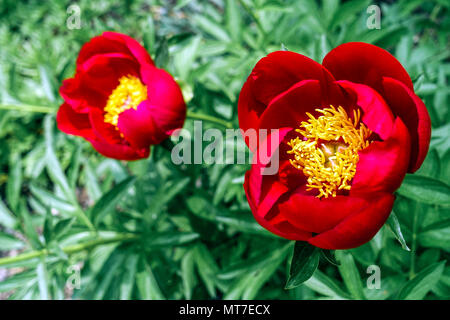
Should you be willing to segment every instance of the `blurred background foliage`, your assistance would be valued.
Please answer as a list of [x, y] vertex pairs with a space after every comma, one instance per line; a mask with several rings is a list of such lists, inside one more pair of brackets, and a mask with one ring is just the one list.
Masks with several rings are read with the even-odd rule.
[[[450, 299], [450, 210], [449, 85], [450, 67], [449, 58], [450, 2], [445, 0], [357, 1], [322, 0], [192, 0], [76, 1], [1, 0], [0, 8], [0, 299], [179, 299], [183, 298], [212, 299]], [[166, 68], [181, 84], [190, 111], [217, 117], [237, 128], [237, 98], [244, 81], [257, 61], [268, 53], [283, 48], [304, 54], [320, 62], [328, 51], [341, 43], [352, 41], [370, 42], [389, 50], [400, 60], [412, 77], [416, 91], [426, 104], [432, 119], [433, 131], [430, 151], [424, 164], [417, 174], [407, 177], [398, 194], [394, 209], [395, 213], [372, 241], [358, 249], [336, 252], [337, 266], [330, 255], [322, 255], [318, 270], [307, 283], [290, 290], [284, 290], [294, 243], [268, 234], [253, 220], [242, 186], [247, 165], [173, 165], [169, 150], [162, 145], [153, 148], [149, 159], [133, 162], [116, 161], [99, 156], [83, 139], [63, 134], [56, 129], [54, 114], [61, 102], [58, 90], [61, 80], [73, 76], [76, 57], [82, 44], [107, 29], [131, 35], [145, 45], [159, 67]], [[381, 290], [369, 290], [366, 285], [369, 264], [381, 267]], [[81, 7], [81, 29], [70, 30], [65, 22], [73, 13], [67, 11], [71, 3]], [[381, 6], [381, 29], [367, 29], [370, 4]], [[244, 152], [246, 146], [239, 142], [235, 151]], [[77, 285], [78, 269], [82, 278], [78, 289], [70, 285]], [[185, 128], [192, 130], [192, 120], [187, 120]], [[203, 122], [204, 129], [218, 125]]]

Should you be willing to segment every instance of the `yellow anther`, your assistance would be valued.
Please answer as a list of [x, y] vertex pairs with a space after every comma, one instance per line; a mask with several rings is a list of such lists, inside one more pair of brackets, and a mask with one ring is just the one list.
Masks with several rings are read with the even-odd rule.
[[147, 99], [147, 87], [141, 82], [139, 78], [129, 75], [127, 76], [122, 76], [119, 80], [119, 84], [112, 92], [108, 99], [104, 109], [105, 113], [104, 117], [104, 121], [113, 125], [117, 128], [118, 120], [120, 113], [131, 108], [136, 109], [141, 102]]
[[350, 190], [352, 180], [356, 172], [356, 165], [359, 159], [358, 151], [364, 149], [372, 142], [368, 140], [372, 133], [360, 120], [360, 110], [354, 111], [353, 120], [349, 117], [344, 109], [340, 105], [337, 109], [332, 105], [328, 108], [315, 110], [322, 115], [317, 118], [309, 113], [306, 114], [309, 119], [301, 123], [300, 128], [296, 130], [304, 138], [296, 137], [287, 144], [292, 148], [288, 153], [294, 155], [290, 161], [295, 168], [302, 170], [307, 178], [307, 190], [317, 189], [318, 193], [317, 197], [337, 196], [338, 190]]

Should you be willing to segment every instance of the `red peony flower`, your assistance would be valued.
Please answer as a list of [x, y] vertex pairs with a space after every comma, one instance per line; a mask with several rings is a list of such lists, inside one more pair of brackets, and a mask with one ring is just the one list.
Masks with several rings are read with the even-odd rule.
[[182, 127], [186, 116], [186, 107], [179, 87], [171, 75], [161, 69], [156, 68], [147, 51], [135, 40], [128, 36], [118, 33], [106, 32], [99, 36], [95, 37], [83, 46], [76, 62], [76, 72], [74, 77], [63, 81], [59, 92], [65, 101], [60, 107], [57, 116], [57, 123], [60, 130], [68, 134], [80, 136], [88, 140], [97, 151], [107, 157], [125, 160], [133, 160], [148, 157], [150, 145], [158, 144], [168, 137], [176, 129]]
[[268, 166], [257, 160], [246, 174], [244, 186], [251, 209], [257, 221], [268, 230], [286, 239], [306, 241], [315, 246], [326, 249], [345, 249], [357, 247], [370, 240], [382, 226], [390, 214], [394, 199], [393, 193], [400, 185], [406, 173], [416, 171], [422, 164], [429, 146], [431, 131], [430, 119], [425, 105], [415, 93], [409, 75], [397, 60], [386, 51], [373, 45], [362, 43], [346, 43], [332, 50], [324, 59], [321, 65], [300, 54], [286, 51], [274, 52], [259, 61], [241, 90], [238, 105], [240, 129], [280, 129], [276, 147], [270, 144], [269, 137], [255, 151], [261, 154], [279, 152], [279, 168], [276, 175], [263, 175], [260, 169]]

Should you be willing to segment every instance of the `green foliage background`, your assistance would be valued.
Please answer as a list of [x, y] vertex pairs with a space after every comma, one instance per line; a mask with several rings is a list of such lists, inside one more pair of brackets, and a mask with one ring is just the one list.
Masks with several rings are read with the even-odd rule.
[[[450, 2], [445, 0], [425, 1], [410, 0], [376, 2], [382, 9], [381, 30], [369, 30], [366, 26], [368, 1], [308, 0], [190, 0], [168, 1], [147, 0], [121, 1], [26, 1], [2, 0], [0, 6], [0, 259], [0, 298], [19, 299], [180, 299], [184, 298], [211, 299], [450, 299], [450, 191], [450, 116], [448, 103], [450, 67], [449, 58]], [[267, 53], [284, 48], [307, 55], [319, 62], [328, 51], [343, 42], [362, 41], [375, 44], [391, 51], [404, 65], [414, 81], [416, 91], [426, 104], [432, 119], [433, 131], [430, 151], [422, 168], [413, 176], [408, 176], [398, 192], [393, 216], [370, 243], [353, 250], [335, 252], [338, 266], [330, 262], [333, 256], [322, 254], [318, 270], [306, 283], [289, 290], [284, 290], [295, 243], [270, 235], [253, 220], [242, 187], [246, 165], [203, 165], [175, 166], [170, 159], [170, 152], [163, 146], [153, 146], [150, 158], [135, 162], [123, 162], [103, 158], [80, 138], [65, 135], [56, 129], [54, 114], [62, 100], [57, 91], [62, 80], [73, 75], [75, 59], [83, 43], [107, 29], [128, 34], [142, 42], [160, 67], [166, 68], [179, 80], [191, 111], [220, 118], [225, 126], [237, 127], [237, 100], [240, 89], [255, 63]], [[381, 290], [371, 290], [366, 287], [368, 265], [379, 265], [381, 272]], [[66, 25], [70, 3], [81, 7], [81, 30], [69, 30]], [[79, 290], [67, 287], [78, 267], [81, 271], [81, 284]], [[203, 127], [221, 127], [217, 124], [204, 122]], [[192, 130], [192, 120], [187, 120], [185, 128]], [[245, 146], [240, 142], [237, 152], [245, 152]]]

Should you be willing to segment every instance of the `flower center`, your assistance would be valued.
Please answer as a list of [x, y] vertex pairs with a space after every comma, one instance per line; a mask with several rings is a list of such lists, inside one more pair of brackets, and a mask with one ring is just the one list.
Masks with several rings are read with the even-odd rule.
[[142, 101], [147, 99], [147, 87], [141, 82], [139, 78], [129, 75], [127, 76], [122, 76], [119, 80], [119, 84], [112, 92], [108, 99], [104, 109], [105, 113], [104, 118], [105, 122], [113, 125], [117, 128], [119, 114], [131, 108], [137, 109], [137, 107]]
[[360, 110], [354, 111], [353, 121], [341, 106], [336, 109], [331, 104], [329, 108], [315, 110], [323, 115], [316, 118], [307, 112], [309, 119], [301, 123], [300, 128], [295, 130], [303, 136], [292, 139], [288, 144], [292, 149], [287, 152], [295, 157], [289, 161], [296, 168], [302, 170], [307, 179], [307, 190], [317, 189], [319, 193], [317, 197], [336, 196], [339, 190], [350, 190], [352, 180], [356, 172], [356, 166], [359, 159], [358, 151], [364, 149], [371, 143], [368, 139], [372, 133], [360, 120]]

